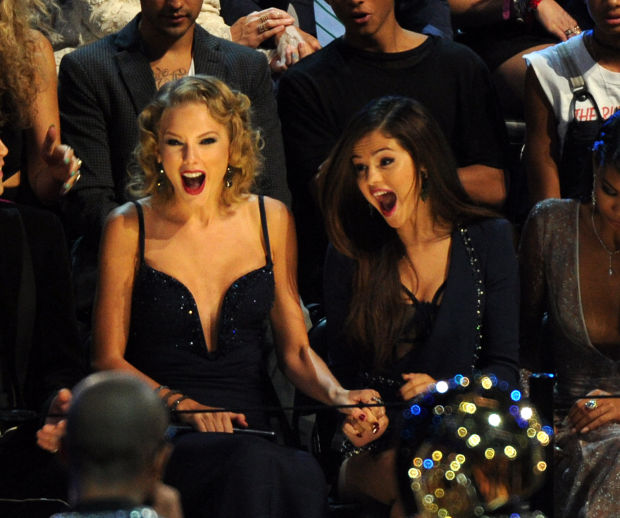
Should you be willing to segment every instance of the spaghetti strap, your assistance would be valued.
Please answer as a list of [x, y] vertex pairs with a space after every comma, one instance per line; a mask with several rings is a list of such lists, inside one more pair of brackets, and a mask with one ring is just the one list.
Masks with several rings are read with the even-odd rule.
[[144, 261], [145, 243], [145, 230], [144, 221], [143, 210], [141, 206], [137, 201], [133, 201], [137, 211], [138, 216], [139, 228], [139, 242], [140, 262], [141, 265]]
[[266, 252], [266, 262], [267, 266], [271, 266], [272, 262], [270, 244], [267, 222], [266, 213], [264, 203], [264, 198], [262, 195], [258, 195], [259, 203], [262, 230], [265, 242]]

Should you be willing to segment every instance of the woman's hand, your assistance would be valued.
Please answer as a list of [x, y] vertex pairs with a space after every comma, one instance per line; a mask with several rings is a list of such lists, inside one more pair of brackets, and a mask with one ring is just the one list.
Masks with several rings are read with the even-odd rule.
[[565, 41], [570, 37], [578, 35], [581, 31], [576, 20], [569, 14], [554, 0], [542, 0], [535, 11], [535, 16], [538, 21], [547, 31], [555, 36], [561, 41]]
[[232, 41], [252, 48], [256, 48], [266, 40], [283, 32], [287, 26], [293, 25], [294, 20], [289, 14], [282, 10], [273, 7], [257, 12], [253, 12], [247, 15], [238, 19], [230, 28]]
[[[343, 432], [355, 447], [361, 447], [366, 445], [382, 436], [387, 429], [389, 422], [384, 406], [376, 406], [372, 407], [343, 409], [343, 412], [349, 414], [345, 420], [342, 428]], [[370, 389], [358, 390], [347, 391], [348, 404], [372, 404], [383, 403], [379, 393]]]
[[41, 152], [41, 157], [46, 166], [48, 175], [58, 182], [63, 184], [61, 192], [63, 194], [69, 191], [78, 180], [81, 164], [81, 160], [75, 156], [73, 149], [69, 145], [58, 144], [58, 130], [54, 125], [50, 125], [47, 131]]
[[[43, 427], [37, 431], [37, 443], [39, 447], [52, 453], [57, 453], [60, 448], [62, 438], [65, 434], [66, 430], [66, 418], [62, 417], [48, 417]], [[52, 415], [67, 415], [72, 398], [72, 394], [69, 389], [63, 388], [58, 393], [51, 402], [48, 413]]]
[[436, 380], [424, 373], [405, 373], [401, 375], [405, 381], [405, 383], [400, 390], [401, 397], [406, 401], [411, 399], [428, 390], [436, 383]]
[[[244, 414], [231, 412], [202, 412], [198, 413], [182, 413], [178, 414], [179, 418], [183, 421], [189, 424], [198, 431], [205, 432], [216, 432], [233, 433], [233, 426], [239, 426], [247, 428], [248, 424]], [[191, 399], [185, 399], [176, 406], [175, 410], [183, 411], [200, 410], [212, 410], [215, 408], [203, 405]], [[172, 403], [179, 398], [169, 398]]]
[[[568, 415], [568, 419], [572, 427], [573, 432], [587, 433], [609, 423], [615, 422], [616, 423], [620, 422], [620, 398], [595, 398], [591, 399], [583, 399], [577, 400], [570, 410]], [[588, 396], [609, 395], [609, 393], [598, 389], [588, 392]]]

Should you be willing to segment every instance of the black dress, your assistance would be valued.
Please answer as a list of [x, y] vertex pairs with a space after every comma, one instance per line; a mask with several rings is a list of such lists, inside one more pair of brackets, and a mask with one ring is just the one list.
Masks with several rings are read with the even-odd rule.
[[[263, 198], [258, 197], [266, 254], [266, 265], [244, 275], [232, 283], [223, 299], [219, 325], [217, 350], [208, 351], [196, 303], [190, 291], [178, 280], [149, 266], [144, 259], [145, 230], [141, 206], [136, 203], [139, 221], [139, 245], [140, 261], [133, 288], [130, 332], [125, 357], [131, 364], [160, 383], [177, 389], [202, 404], [231, 409], [243, 409], [251, 428], [268, 428], [268, 418], [260, 409], [245, 411], [265, 405], [267, 379], [264, 364], [264, 325], [274, 300], [274, 277]], [[218, 517], [318, 517], [324, 515], [326, 492], [323, 475], [316, 461], [308, 453], [283, 447], [256, 436], [215, 433], [190, 433], [178, 437], [167, 471], [166, 481], [180, 490], [186, 518], [197, 516]]]

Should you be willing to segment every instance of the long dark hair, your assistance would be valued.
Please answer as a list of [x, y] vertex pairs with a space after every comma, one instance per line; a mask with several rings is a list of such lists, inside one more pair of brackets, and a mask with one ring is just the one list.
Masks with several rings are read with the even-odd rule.
[[379, 370], [390, 362], [394, 345], [403, 325], [405, 306], [402, 301], [402, 287], [398, 265], [406, 251], [396, 232], [369, 205], [357, 186], [357, 176], [352, 163], [353, 148], [363, 137], [378, 130], [387, 137], [396, 139], [412, 158], [418, 177], [417, 185], [422, 185], [421, 170], [427, 173], [427, 189], [432, 218], [437, 225], [450, 229], [457, 225], [497, 215], [488, 209], [474, 205], [460, 183], [455, 162], [448, 144], [439, 126], [421, 104], [409, 98], [389, 96], [374, 100], [354, 116], [322, 166], [318, 175], [319, 201], [330, 241], [339, 252], [355, 260], [357, 267], [353, 282], [353, 296], [346, 326], [347, 336], [362, 349], [362, 356]]

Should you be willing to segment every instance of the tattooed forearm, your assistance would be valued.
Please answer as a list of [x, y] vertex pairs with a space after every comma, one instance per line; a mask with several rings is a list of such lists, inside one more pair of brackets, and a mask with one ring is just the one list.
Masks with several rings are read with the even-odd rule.
[[188, 70], [184, 68], [180, 68], [171, 71], [166, 68], [154, 67], [153, 70], [154, 77], [157, 89], [169, 82], [183, 77], [187, 75]]

